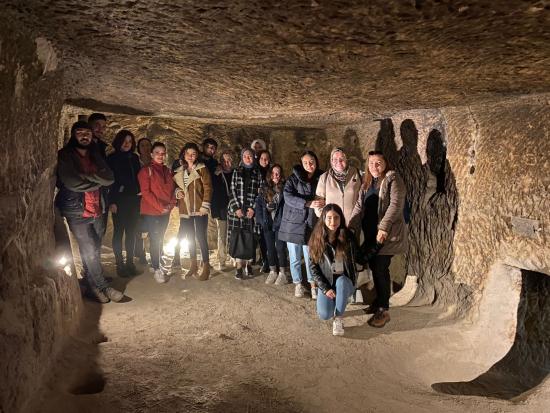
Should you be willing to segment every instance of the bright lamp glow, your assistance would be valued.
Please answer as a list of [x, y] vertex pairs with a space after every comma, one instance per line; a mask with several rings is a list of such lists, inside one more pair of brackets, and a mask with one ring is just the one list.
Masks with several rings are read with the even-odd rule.
[[65, 267], [68, 262], [67, 258], [65, 256], [61, 256], [58, 260], [58, 263], [61, 267]]
[[[164, 248], [165, 252], [169, 255], [174, 255], [175, 253], [175, 249], [178, 243], [178, 239], [174, 237], [175, 238], [171, 238], [165, 245]], [[188, 244], [189, 244], [187, 239], [182, 239], [179, 243], [181, 253], [183, 253], [187, 252], [189, 247]]]

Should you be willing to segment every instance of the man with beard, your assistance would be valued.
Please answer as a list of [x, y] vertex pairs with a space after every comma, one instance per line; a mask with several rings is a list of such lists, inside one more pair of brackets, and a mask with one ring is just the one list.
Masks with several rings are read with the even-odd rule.
[[104, 303], [111, 301], [117, 302], [121, 301], [124, 295], [119, 291], [109, 286], [103, 274], [100, 252], [104, 224], [102, 216], [106, 211], [106, 202], [103, 189], [114, 182], [114, 177], [105, 160], [101, 155], [96, 144], [92, 140], [92, 130], [88, 123], [79, 120], [71, 127], [71, 136], [66, 146], [58, 152], [57, 179], [57, 185], [59, 189], [55, 202], [65, 220], [78, 245], [85, 272], [84, 276], [94, 296], [99, 302]]
[[105, 160], [106, 156], [108, 145], [103, 139], [105, 138], [106, 124], [107, 119], [105, 115], [101, 113], [92, 113], [88, 118], [88, 123], [91, 128], [93, 137], [93, 141], [98, 147], [100, 153]]

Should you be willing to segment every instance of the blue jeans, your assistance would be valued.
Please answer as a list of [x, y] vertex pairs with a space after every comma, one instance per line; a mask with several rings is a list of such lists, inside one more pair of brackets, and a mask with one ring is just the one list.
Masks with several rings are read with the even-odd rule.
[[335, 316], [341, 316], [344, 314], [349, 298], [355, 290], [352, 282], [346, 275], [342, 275], [337, 278], [335, 285], [335, 291], [336, 297], [334, 300], [327, 297], [323, 292], [319, 291], [317, 299], [317, 311], [320, 318], [327, 321]]
[[95, 218], [67, 218], [67, 222], [70, 230], [77, 241], [83, 266], [83, 276], [90, 283], [101, 291], [109, 286], [104, 277], [101, 262], [101, 255], [100, 255], [102, 235], [104, 232], [104, 223], [103, 216]]
[[312, 271], [311, 269], [312, 265], [309, 257], [309, 253], [308, 246], [306, 245], [295, 244], [287, 241], [287, 246], [289, 253], [290, 269], [293, 281], [293, 283], [297, 284], [302, 282], [302, 275], [301, 264], [302, 254], [303, 254], [307, 275], [307, 279], [309, 283], [313, 283]]
[[160, 268], [160, 259], [163, 246], [164, 236], [168, 225], [170, 214], [166, 214], [164, 215], [143, 215], [144, 221], [148, 229], [150, 241], [150, 246], [151, 264], [152, 268], [156, 270]]

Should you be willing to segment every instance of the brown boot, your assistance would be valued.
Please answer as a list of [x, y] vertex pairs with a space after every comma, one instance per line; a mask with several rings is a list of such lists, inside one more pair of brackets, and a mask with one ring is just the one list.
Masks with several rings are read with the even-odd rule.
[[368, 322], [370, 326], [378, 328], [381, 328], [385, 326], [390, 320], [390, 318], [389, 311], [381, 308], [374, 315]]
[[198, 263], [196, 258], [191, 258], [191, 265], [189, 270], [188, 271], [185, 275], [186, 278], [193, 276], [195, 277], [197, 273], [198, 269]]
[[203, 262], [202, 267], [200, 274], [197, 278], [197, 279], [201, 281], [205, 281], [209, 279], [210, 271], [210, 267], [209, 263], [204, 263]]

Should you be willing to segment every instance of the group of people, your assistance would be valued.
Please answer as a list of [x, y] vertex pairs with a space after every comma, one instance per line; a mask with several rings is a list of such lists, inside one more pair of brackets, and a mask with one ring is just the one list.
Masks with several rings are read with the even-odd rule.
[[[283, 285], [293, 281], [295, 297], [303, 297], [308, 293], [316, 300], [319, 318], [333, 320], [333, 335], [344, 335], [342, 318], [348, 301], [355, 291], [358, 272], [367, 267], [371, 269], [377, 297], [367, 311], [373, 315], [368, 324], [382, 328], [389, 320], [389, 302], [391, 287], [389, 268], [392, 256], [407, 252], [407, 226], [404, 219], [405, 187], [401, 178], [380, 151], [370, 151], [364, 174], [349, 164], [345, 149], [335, 147], [331, 152], [329, 170], [321, 171], [316, 153], [306, 150], [286, 180], [281, 165], [273, 161], [264, 141], [258, 139], [242, 149], [237, 160], [231, 151], [225, 150], [217, 157], [218, 144], [211, 136], [203, 140], [201, 149], [196, 143], [186, 143], [171, 167], [166, 166], [166, 145], [143, 138], [137, 142], [129, 130], [119, 130], [112, 143], [114, 152], [107, 156], [105, 138], [106, 116], [92, 113], [87, 122], [79, 121], [72, 126], [70, 139], [58, 155], [58, 192], [55, 203], [78, 245], [82, 261], [83, 276], [93, 296], [101, 302], [120, 301], [124, 294], [108, 285], [101, 267], [100, 249], [109, 211], [112, 215], [113, 229], [112, 243], [118, 276], [133, 276], [139, 273], [133, 257], [147, 264], [143, 243], [144, 233], [148, 234], [150, 245], [150, 264], [154, 279], [160, 283], [167, 282], [172, 271], [181, 268], [180, 245], [186, 239], [191, 263], [184, 274], [203, 281], [209, 279], [211, 270], [207, 234], [209, 217], [215, 221], [217, 232], [217, 270], [223, 270], [231, 259], [235, 268], [235, 279], [242, 280], [254, 276], [253, 264], [260, 263], [268, 284]], [[171, 268], [164, 266], [163, 244], [171, 210], [177, 206], [180, 218], [178, 236]], [[301, 271], [304, 260], [307, 283]], [[198, 260], [196, 241], [201, 254]]]

